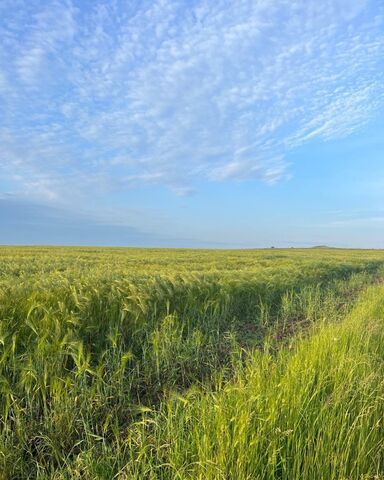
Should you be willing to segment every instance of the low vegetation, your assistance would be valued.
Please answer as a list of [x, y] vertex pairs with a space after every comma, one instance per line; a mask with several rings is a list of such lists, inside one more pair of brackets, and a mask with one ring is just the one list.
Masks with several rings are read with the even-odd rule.
[[220, 251], [2, 247], [0, 255], [0, 479], [226, 479], [322, 479], [326, 480], [379, 479], [384, 475], [384, 377], [384, 288], [380, 285], [384, 269], [384, 252], [375, 251], [346, 251], [334, 249]]

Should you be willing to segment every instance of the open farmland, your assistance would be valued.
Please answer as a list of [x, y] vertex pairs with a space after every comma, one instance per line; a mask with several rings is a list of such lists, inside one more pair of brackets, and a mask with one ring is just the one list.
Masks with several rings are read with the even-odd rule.
[[300, 250], [181, 250], [104, 248], [6, 247], [0, 248], [0, 479], [210, 479], [239, 480], [246, 479], [363, 480], [384, 478], [384, 286], [384, 251], [320, 249]]

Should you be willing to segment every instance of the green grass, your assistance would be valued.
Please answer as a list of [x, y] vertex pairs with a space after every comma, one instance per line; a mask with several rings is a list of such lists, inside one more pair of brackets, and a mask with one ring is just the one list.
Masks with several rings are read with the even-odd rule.
[[376, 285], [383, 275], [384, 251], [307, 250], [219, 251], [22, 247], [2, 247], [0, 253], [0, 478], [159, 479], [373, 479], [383, 475], [383, 361], [384, 341], [383, 288]]
[[245, 479], [335, 479], [382, 478], [384, 471], [384, 348], [384, 287], [369, 289], [352, 313], [339, 325], [320, 325], [309, 339], [298, 342], [290, 349], [281, 349], [277, 354], [255, 351], [249, 356], [245, 365], [239, 365], [235, 370], [235, 380], [219, 384], [215, 391], [210, 388], [189, 390], [181, 397], [175, 396], [163, 404], [159, 410], [143, 416], [142, 421], [130, 429], [127, 442], [134, 452], [123, 469], [126, 478]]

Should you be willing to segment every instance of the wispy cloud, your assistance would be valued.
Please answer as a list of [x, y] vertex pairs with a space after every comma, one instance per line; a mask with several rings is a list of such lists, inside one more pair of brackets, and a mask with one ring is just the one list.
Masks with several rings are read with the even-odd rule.
[[327, 226], [332, 228], [337, 227], [343, 228], [348, 227], [354, 227], [359, 228], [372, 227], [381, 230], [383, 226], [384, 222], [384, 212], [381, 210], [372, 211], [374, 210], [352, 210], [348, 212], [340, 212], [332, 214], [334, 218], [328, 222]]
[[196, 179], [223, 180], [255, 178], [271, 183], [288, 176], [285, 153], [313, 139], [327, 140], [351, 134], [370, 120], [384, 103], [384, 10], [379, 0], [323, 0], [267, 0], [207, 1], [163, 0], [132, 2], [119, 0], [94, 2], [20, 0], [1, 2], [0, 97], [2, 114], [0, 118], [0, 176], [9, 188], [55, 199], [120, 190], [145, 183], [166, 185], [179, 194], [189, 194]]

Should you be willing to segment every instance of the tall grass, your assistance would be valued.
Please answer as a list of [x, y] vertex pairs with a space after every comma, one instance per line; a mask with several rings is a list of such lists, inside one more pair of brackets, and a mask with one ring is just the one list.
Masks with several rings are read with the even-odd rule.
[[292, 349], [280, 349], [276, 355], [266, 351], [253, 351], [245, 365], [239, 365], [235, 372], [235, 380], [217, 384], [216, 389], [206, 388], [189, 390], [182, 396], [175, 396], [161, 405], [160, 411], [144, 415], [142, 419], [130, 428], [127, 435], [130, 457], [118, 478], [247, 479], [312, 479], [316, 480], [367, 479], [383, 478], [384, 472], [384, 287], [375, 287], [366, 293], [358, 306], [341, 324], [316, 326], [316, 332], [308, 339], [297, 342]]
[[[328, 437], [316, 433], [315, 425], [320, 425], [307, 395], [315, 393], [314, 375], [323, 382], [320, 366], [333, 372], [332, 348], [350, 344], [361, 349], [368, 363], [350, 363], [349, 379], [356, 373], [366, 382], [364, 370], [377, 356], [366, 341], [358, 342], [358, 322], [344, 322], [341, 326], [327, 327], [306, 339], [315, 326], [327, 322], [336, 323], [348, 313], [360, 292], [368, 285], [381, 277], [383, 262], [380, 252], [330, 252], [306, 251], [246, 252], [142, 251], [118, 249], [10, 249], [1, 250], [4, 268], [0, 271], [0, 474], [4, 479], [45, 478], [151, 478], [156, 479], [187, 478], [344, 478], [339, 476], [310, 477], [309, 460], [323, 440], [331, 449]], [[357, 387], [349, 393], [340, 385], [340, 395], [356, 393], [356, 401], [378, 402], [378, 391], [372, 389], [379, 379], [377, 374], [362, 392]], [[367, 453], [376, 440], [375, 433], [363, 433], [360, 446], [379, 473], [378, 457]], [[363, 461], [357, 470], [344, 469], [340, 474], [358, 479], [361, 472], [372, 474]], [[333, 462], [343, 464], [349, 443], [341, 444]], [[311, 351], [314, 362], [316, 347], [324, 361], [311, 365], [307, 352]], [[347, 430], [354, 409], [340, 412], [348, 418], [343, 424]], [[340, 342], [325, 340], [340, 328]], [[306, 423], [309, 445], [304, 446]], [[373, 336], [375, 322], [369, 322], [370, 330]], [[306, 398], [308, 411], [301, 404]], [[286, 450], [285, 440], [293, 450]], [[341, 369], [340, 378], [347, 378]]]

